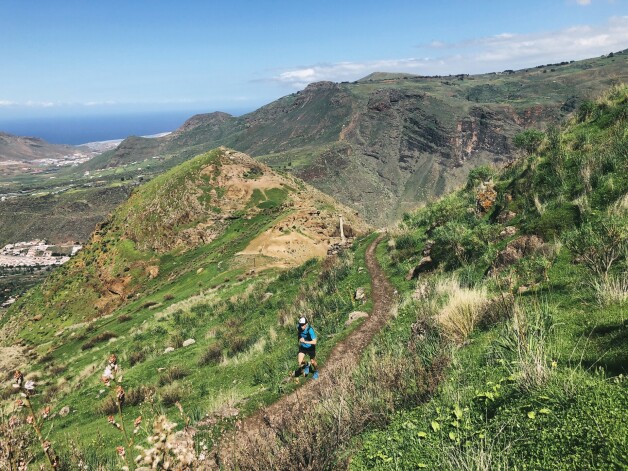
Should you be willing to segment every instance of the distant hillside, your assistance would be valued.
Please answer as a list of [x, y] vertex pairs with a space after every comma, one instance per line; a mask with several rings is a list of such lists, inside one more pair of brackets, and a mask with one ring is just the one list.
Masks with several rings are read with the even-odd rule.
[[34, 137], [27, 137], [17, 136], [2, 132], [0, 132], [0, 163], [9, 161], [22, 162], [51, 158], [61, 158], [70, 154], [76, 153], [78, 150], [75, 146], [51, 144], [41, 139]]
[[194, 116], [176, 132], [160, 139], [129, 138], [114, 151], [105, 154], [87, 164], [86, 169], [104, 169], [152, 159], [155, 168], [168, 167], [215, 146], [224, 145], [245, 152], [274, 167], [284, 168], [355, 209], [366, 219], [377, 225], [384, 225], [399, 218], [402, 213], [463, 183], [469, 171], [477, 165], [506, 162], [514, 156], [512, 136], [531, 126], [546, 126], [557, 122], [576, 108], [583, 100], [594, 96], [614, 83], [628, 80], [628, 53], [622, 52], [611, 56], [570, 63], [566, 62], [522, 70], [471, 76], [424, 77], [407, 74], [376, 73], [352, 83], [314, 82], [304, 90], [280, 99], [244, 116], [232, 117], [223, 112]]

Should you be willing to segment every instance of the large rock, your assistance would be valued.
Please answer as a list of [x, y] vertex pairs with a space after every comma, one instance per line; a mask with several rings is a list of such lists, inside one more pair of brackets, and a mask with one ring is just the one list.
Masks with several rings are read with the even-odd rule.
[[502, 223], [506, 223], [510, 221], [516, 217], [516, 213], [513, 212], [508, 210], [506, 210], [501, 212], [497, 218], [497, 222]]
[[195, 339], [190, 338], [190, 339], [185, 340], [182, 345], [184, 347], [186, 347], [192, 345], [196, 343]]

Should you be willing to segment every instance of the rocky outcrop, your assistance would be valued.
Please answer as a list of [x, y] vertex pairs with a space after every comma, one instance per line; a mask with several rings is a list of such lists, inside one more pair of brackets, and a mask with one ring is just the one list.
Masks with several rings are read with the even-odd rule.
[[498, 253], [497, 257], [493, 265], [492, 270], [498, 270], [504, 267], [512, 265], [522, 258], [529, 255], [539, 252], [545, 245], [543, 240], [539, 237], [535, 235], [524, 235], [508, 243], [505, 249]]

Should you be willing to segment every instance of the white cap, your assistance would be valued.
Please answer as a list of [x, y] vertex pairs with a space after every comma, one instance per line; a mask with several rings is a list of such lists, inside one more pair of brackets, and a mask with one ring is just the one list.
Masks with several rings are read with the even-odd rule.
[[307, 319], [305, 317], [301, 317], [298, 322], [300, 324], [305, 324], [307, 323]]

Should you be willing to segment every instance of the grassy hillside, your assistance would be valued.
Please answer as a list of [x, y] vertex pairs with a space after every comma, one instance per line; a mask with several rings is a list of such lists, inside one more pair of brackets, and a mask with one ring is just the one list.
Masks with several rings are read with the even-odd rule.
[[[386, 427], [362, 434], [349, 469], [625, 469], [628, 465], [628, 388], [625, 379], [628, 368], [627, 270], [628, 232], [628, 86], [617, 86], [596, 102], [585, 102], [564, 129], [520, 135], [517, 142], [530, 144], [530, 154], [498, 173], [486, 167], [472, 172], [466, 188], [404, 218], [404, 225], [380, 255], [403, 295], [399, 318], [372, 349], [379, 355], [410, 356], [417, 372], [429, 367], [441, 355], [447, 356], [449, 365], [439, 384], [425, 404], [409, 401], [410, 389], [399, 395], [403, 402]], [[389, 344], [408, 346], [395, 353]]]
[[[628, 362], [627, 333], [628, 171], [628, 86], [615, 86], [596, 102], [584, 102], [564, 128], [524, 132], [514, 140], [528, 153], [501, 171], [482, 166], [470, 174], [466, 187], [406, 216], [402, 225], [378, 249], [378, 256], [400, 295], [395, 316], [372, 344], [353, 373], [340, 375], [311, 408], [284, 421], [281, 429], [243, 451], [233, 451], [242, 469], [296, 469], [319, 469], [578, 470], [625, 469], [628, 465], [628, 386], [625, 380]], [[303, 452], [303, 443], [312, 444], [312, 453]]]
[[[222, 427], [296, 386], [286, 380], [297, 364], [294, 338], [296, 318], [309, 315], [322, 340], [320, 354], [323, 363], [332, 346], [352, 328], [344, 325], [349, 313], [369, 306], [353, 298], [357, 287], [365, 288], [368, 301], [369, 279], [364, 266], [364, 251], [369, 239], [360, 241], [339, 256], [325, 257], [329, 245], [342, 242], [338, 233], [338, 215], [344, 215], [346, 236], [354, 237], [367, 228], [353, 213], [295, 178], [278, 174], [241, 153], [220, 149], [199, 156], [142, 186], [95, 231], [87, 248], [18, 301], [2, 319], [2, 370], [8, 374], [8, 360], [22, 353], [22, 369], [36, 385], [34, 395], [27, 394], [37, 410], [50, 405], [54, 418], [42, 424], [44, 432], [69, 470], [82, 460], [92, 469], [118, 466], [115, 446], [125, 444], [135, 453], [120, 431], [106, 422], [111, 414], [124, 423], [115, 403], [116, 383], [125, 389], [124, 415], [130, 432], [133, 419], [141, 414], [146, 420], [133, 439], [146, 445], [153, 418], [162, 415], [178, 418], [177, 402], [199, 429], [198, 441], [210, 446]], [[30, 428], [14, 405], [17, 391], [8, 384], [2, 391], [3, 411], [18, 420], [16, 427], [2, 421], [1, 437], [26, 437]], [[112, 353], [122, 369], [110, 389], [100, 379]], [[36, 446], [21, 450], [37, 462], [45, 458]]]

